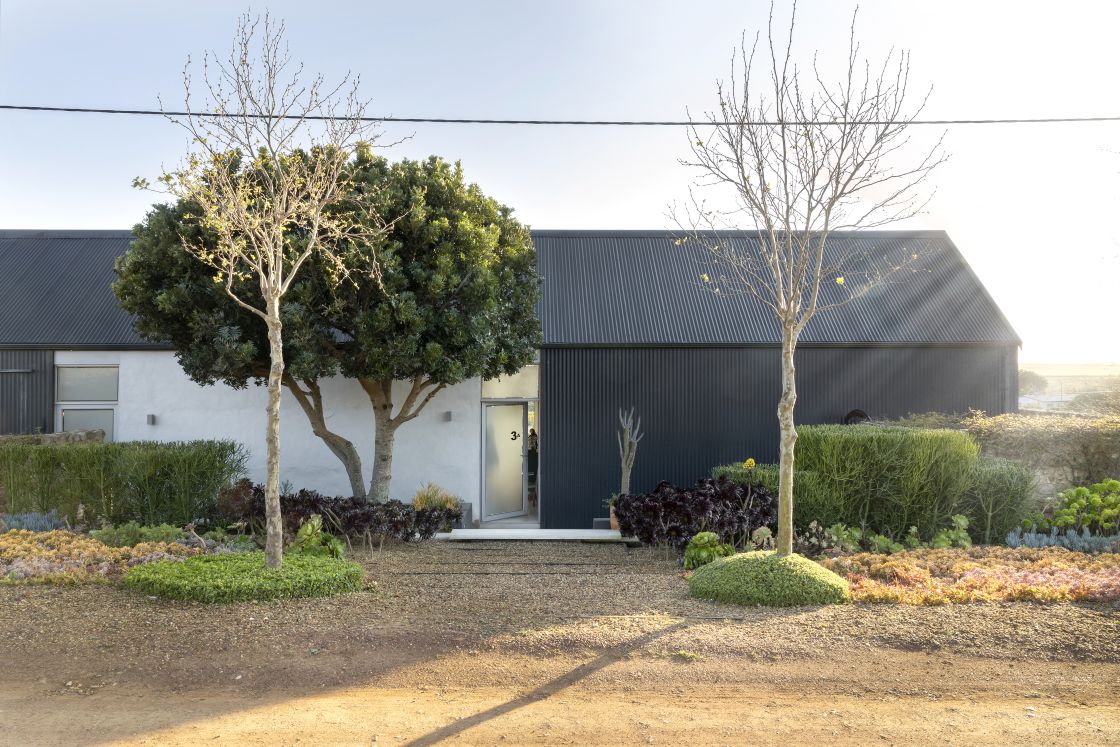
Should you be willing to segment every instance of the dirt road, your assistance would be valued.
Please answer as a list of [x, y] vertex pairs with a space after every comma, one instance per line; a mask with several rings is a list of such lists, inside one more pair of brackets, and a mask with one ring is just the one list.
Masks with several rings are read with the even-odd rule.
[[711, 744], [1120, 744], [1120, 616], [1113, 607], [1000, 605], [937, 608], [859, 607], [789, 610], [742, 609], [690, 600], [673, 564], [647, 554], [579, 546], [398, 548], [367, 560], [375, 584], [365, 593], [323, 600], [213, 607], [148, 600], [114, 588], [0, 587], [0, 745], [148, 745]]

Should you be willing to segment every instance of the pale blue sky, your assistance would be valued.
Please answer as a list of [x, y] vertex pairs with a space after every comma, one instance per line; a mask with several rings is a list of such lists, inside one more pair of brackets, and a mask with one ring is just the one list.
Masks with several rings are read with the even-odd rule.
[[[726, 73], [729, 54], [741, 31], [765, 24], [767, 2], [516, 2], [348, 3], [321, 1], [254, 3], [287, 20], [293, 55], [334, 80], [350, 69], [360, 74], [374, 112], [408, 116], [518, 118], [683, 118], [687, 106], [698, 113], [713, 103], [713, 80]], [[953, 159], [932, 178], [937, 191], [928, 213], [909, 225], [948, 230], [1025, 340], [1023, 361], [1120, 361], [1115, 289], [1120, 268], [1120, 124], [950, 128], [947, 143]], [[892, 45], [912, 50], [914, 80], [935, 86], [928, 116], [949, 118], [1120, 115], [1120, 48], [1115, 39], [1120, 9], [1112, 2], [912, 2], [864, 0], [858, 32], [873, 55]], [[414, 137], [385, 153], [392, 158], [437, 154], [462, 161], [469, 177], [537, 228], [669, 228], [666, 205], [685, 196], [690, 174], [676, 162], [688, 146], [683, 130], [418, 125], [388, 127], [385, 138]], [[226, 2], [50, 2], [46, 0], [3, 0], [0, 9], [0, 103], [135, 108], [154, 108], [158, 93], [171, 105], [182, 102], [181, 69], [187, 55], [227, 48], [241, 4]], [[155, 176], [185, 150], [182, 134], [160, 118], [0, 112], [0, 228], [127, 228], [140, 219], [154, 196], [130, 188], [133, 176]], [[842, 54], [851, 3], [822, 0], [801, 3], [799, 51]]]

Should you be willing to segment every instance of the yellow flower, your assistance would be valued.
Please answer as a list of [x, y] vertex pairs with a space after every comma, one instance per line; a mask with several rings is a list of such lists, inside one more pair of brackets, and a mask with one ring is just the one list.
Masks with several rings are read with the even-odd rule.
[[708, 274], [703, 272], [700, 276], [703, 282], [707, 283], [710, 282], [710, 278]]
[[843, 276], [839, 276], [838, 278], [837, 276], [836, 282], [839, 286], [844, 284], [844, 278]]
[[747, 458], [743, 463], [743, 468], [749, 471], [754, 469], [756, 465], [755, 459], [751, 458]]

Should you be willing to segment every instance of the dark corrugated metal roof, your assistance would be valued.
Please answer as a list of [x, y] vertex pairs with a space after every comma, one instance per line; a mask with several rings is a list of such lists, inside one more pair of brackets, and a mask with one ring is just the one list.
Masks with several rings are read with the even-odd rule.
[[[758, 300], [727, 285], [715, 294], [721, 271], [711, 252], [695, 240], [676, 245], [677, 233], [663, 231], [533, 231], [544, 283], [539, 312], [546, 345], [717, 345], [774, 344], [780, 339], [769, 311]], [[804, 344], [888, 344], [1019, 343], [1019, 338], [944, 232], [873, 232], [838, 233], [829, 238], [829, 251], [836, 254], [858, 253], [886, 263], [918, 253], [921, 261], [858, 295], [853, 301], [815, 317], [801, 338]], [[114, 259], [126, 251], [132, 236], [129, 231], [30, 231], [0, 230], [0, 347], [103, 348], [163, 348], [141, 338], [111, 292]], [[851, 269], [843, 287], [827, 282], [821, 290], [833, 302], [858, 288], [858, 268]], [[755, 231], [719, 235], [743, 252], [758, 248]], [[699, 277], [706, 273], [714, 282], [706, 285]]]
[[0, 230], [0, 347], [70, 348], [112, 348], [161, 347], [143, 340], [133, 329], [131, 316], [120, 308], [110, 287], [115, 278], [112, 262], [128, 248], [131, 237], [130, 231], [34, 231]]
[[[759, 244], [757, 231], [708, 234], [677, 244], [683, 234], [665, 231], [533, 231], [539, 266], [544, 279], [540, 315], [546, 345], [722, 345], [777, 344], [781, 334], [769, 308], [734, 282], [720, 282], [727, 272], [708, 247], [715, 239], [729, 242], [736, 252], [758, 254]], [[1018, 336], [946, 234], [940, 231], [868, 231], [831, 234], [826, 247], [826, 262], [843, 259], [844, 286], [833, 282], [822, 283], [822, 305], [852, 299], [814, 317], [800, 338], [805, 344], [1020, 344]], [[883, 275], [880, 283], [867, 283], [867, 279]], [[902, 266], [900, 270], [884, 274], [883, 269]]]

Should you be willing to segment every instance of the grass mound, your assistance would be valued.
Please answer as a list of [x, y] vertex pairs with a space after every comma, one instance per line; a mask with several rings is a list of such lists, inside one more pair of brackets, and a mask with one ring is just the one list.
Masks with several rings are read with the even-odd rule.
[[851, 601], [848, 583], [845, 579], [800, 555], [780, 556], [771, 551], [757, 551], [738, 554], [717, 560], [696, 570], [689, 581], [690, 594], [695, 597], [736, 604], [781, 607], [843, 603]]
[[183, 561], [161, 561], [131, 568], [123, 577], [124, 585], [136, 591], [165, 598], [206, 602], [228, 602], [331, 595], [360, 589], [363, 575], [361, 567], [355, 563], [322, 555], [296, 554], [286, 555], [281, 569], [265, 569], [263, 552], [251, 552], [193, 557]]

